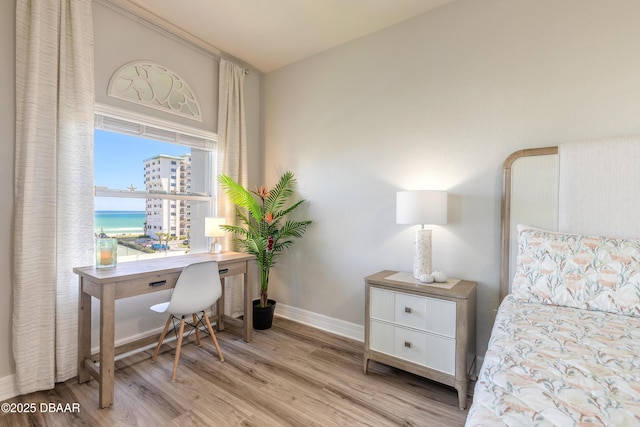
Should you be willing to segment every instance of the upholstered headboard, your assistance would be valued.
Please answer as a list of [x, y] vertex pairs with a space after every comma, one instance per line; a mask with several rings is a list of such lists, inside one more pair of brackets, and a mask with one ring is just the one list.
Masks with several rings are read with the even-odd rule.
[[557, 147], [540, 148], [516, 151], [504, 161], [503, 177], [501, 245], [500, 301], [508, 294], [515, 267], [515, 260], [517, 253], [517, 234], [514, 230], [519, 223], [550, 230], [590, 235], [631, 238], [640, 238], [640, 137], [623, 137], [561, 144]]

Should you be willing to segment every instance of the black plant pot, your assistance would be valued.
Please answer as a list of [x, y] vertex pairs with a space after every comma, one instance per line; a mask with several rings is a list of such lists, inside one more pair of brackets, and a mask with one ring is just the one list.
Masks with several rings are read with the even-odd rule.
[[276, 304], [275, 300], [267, 299], [267, 307], [260, 307], [260, 300], [253, 300], [253, 328], [257, 330], [264, 330], [268, 329], [272, 327], [273, 318]]

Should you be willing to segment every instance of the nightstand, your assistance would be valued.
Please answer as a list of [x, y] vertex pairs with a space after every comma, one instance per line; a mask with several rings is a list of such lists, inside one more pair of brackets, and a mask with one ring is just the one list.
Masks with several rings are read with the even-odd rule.
[[382, 271], [365, 278], [365, 326], [364, 373], [368, 370], [369, 361], [374, 360], [456, 388], [458, 395], [460, 409], [466, 409], [469, 375], [475, 361], [475, 326], [476, 282], [452, 279], [444, 283], [423, 284], [413, 278], [411, 273], [400, 273], [393, 271]]

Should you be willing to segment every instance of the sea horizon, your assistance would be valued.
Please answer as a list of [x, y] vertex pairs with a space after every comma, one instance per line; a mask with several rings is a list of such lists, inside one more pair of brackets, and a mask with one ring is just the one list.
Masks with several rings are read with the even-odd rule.
[[146, 218], [146, 212], [134, 210], [98, 210], [94, 212], [94, 231], [96, 234], [103, 233], [109, 236], [113, 236], [125, 234], [136, 234], [141, 235], [145, 234], [144, 225]]

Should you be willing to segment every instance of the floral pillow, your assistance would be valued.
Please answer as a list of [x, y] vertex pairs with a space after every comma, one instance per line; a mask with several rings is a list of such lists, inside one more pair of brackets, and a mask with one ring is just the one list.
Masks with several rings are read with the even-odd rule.
[[576, 308], [609, 312], [640, 317], [640, 240], [619, 239], [596, 236], [587, 236], [548, 231], [518, 225], [518, 248], [517, 267], [512, 286], [512, 291], [516, 297], [530, 301]]

